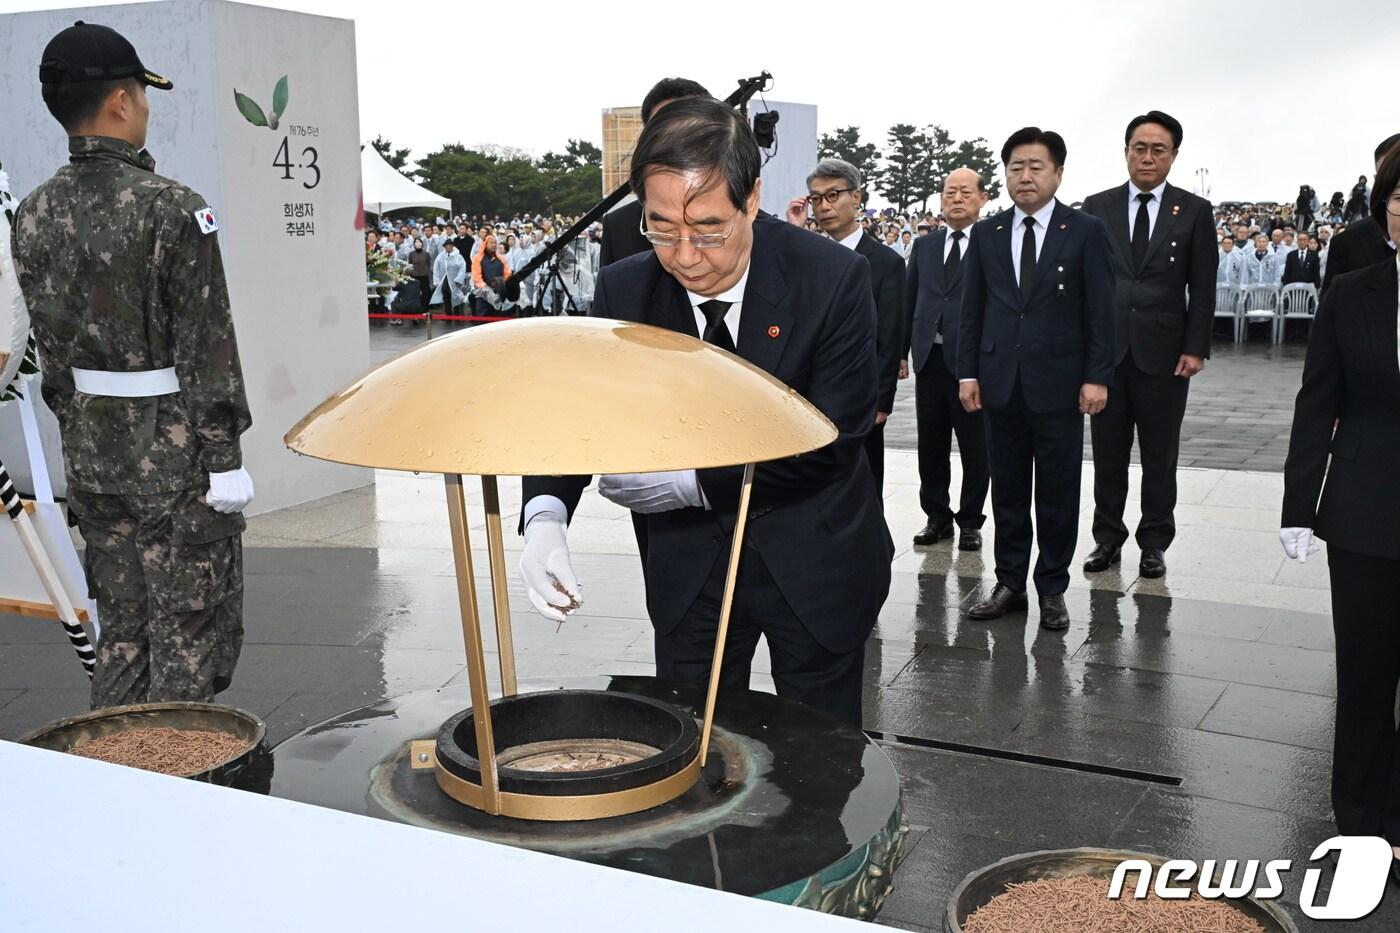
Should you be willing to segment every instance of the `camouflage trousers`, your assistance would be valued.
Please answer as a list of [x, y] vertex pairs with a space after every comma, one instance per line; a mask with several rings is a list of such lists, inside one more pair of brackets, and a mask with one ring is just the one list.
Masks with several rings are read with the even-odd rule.
[[97, 601], [101, 630], [91, 696], [92, 708], [162, 701], [207, 701], [229, 684], [242, 647], [242, 532], [246, 524], [241, 514], [223, 515], [212, 510], [202, 501], [202, 489], [136, 497], [98, 494], [69, 489], [69, 505], [86, 545], [84, 564], [90, 593]]

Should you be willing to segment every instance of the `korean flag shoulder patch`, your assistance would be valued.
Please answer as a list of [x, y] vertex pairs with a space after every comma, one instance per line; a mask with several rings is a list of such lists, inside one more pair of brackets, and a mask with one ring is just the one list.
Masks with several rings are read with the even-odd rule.
[[205, 206], [193, 211], [193, 215], [199, 227], [202, 234], [207, 235], [217, 232], [219, 228], [214, 212], [209, 207]]

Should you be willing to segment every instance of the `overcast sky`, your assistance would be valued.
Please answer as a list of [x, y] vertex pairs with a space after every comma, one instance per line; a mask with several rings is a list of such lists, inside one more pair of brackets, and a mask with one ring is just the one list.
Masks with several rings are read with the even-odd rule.
[[[575, 136], [601, 142], [601, 110], [638, 104], [653, 80], [670, 74], [694, 78], [722, 97], [740, 78], [768, 70], [776, 78], [770, 99], [816, 104], [821, 130], [857, 124], [866, 140], [879, 143], [892, 122], [940, 123], [957, 137], [986, 136], [996, 151], [1010, 131], [1030, 123], [1062, 132], [1069, 147], [1062, 196], [1069, 201], [1124, 180], [1122, 131], [1129, 117], [1156, 107], [1181, 120], [1186, 135], [1171, 181], [1191, 189], [1197, 168], [1208, 167], [1213, 200], [1292, 199], [1305, 181], [1324, 199], [1370, 171], [1374, 144], [1400, 128], [1394, 85], [1394, 63], [1400, 60], [1400, 20], [1394, 0], [1103, 2], [1099, 0], [1003, 0], [997, 3], [806, 4], [659, 0], [556, 3], [551, 0], [281, 0], [272, 6], [356, 20], [362, 138], [381, 134], [420, 155], [447, 142], [514, 145], [539, 155]], [[0, 11], [93, 5], [0, 0]]]

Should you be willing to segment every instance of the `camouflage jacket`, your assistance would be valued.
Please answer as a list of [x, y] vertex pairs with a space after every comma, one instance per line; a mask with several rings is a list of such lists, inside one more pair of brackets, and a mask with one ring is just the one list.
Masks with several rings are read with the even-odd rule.
[[[124, 141], [103, 137], [75, 137], [70, 140], [71, 162], [26, 197], [18, 208], [11, 236], [19, 281], [28, 304], [43, 366], [43, 396], [60, 421], [68, 485], [92, 493], [146, 495], [207, 487], [207, 474], [241, 467], [240, 436], [251, 425], [218, 241], [195, 217], [207, 208], [204, 199], [184, 186], [155, 174], [153, 158]], [[71, 368], [105, 371], [142, 371], [174, 367], [182, 389], [176, 394], [146, 398], [93, 396], [75, 392]]]

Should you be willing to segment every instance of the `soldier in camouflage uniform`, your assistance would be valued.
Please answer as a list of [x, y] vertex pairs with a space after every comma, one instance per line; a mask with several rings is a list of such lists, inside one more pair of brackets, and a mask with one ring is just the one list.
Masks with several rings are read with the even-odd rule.
[[11, 234], [19, 280], [30, 307], [43, 367], [43, 395], [62, 427], [69, 508], [86, 543], [84, 568], [103, 623], [92, 690], [92, 707], [172, 700], [208, 700], [229, 684], [242, 644], [242, 509], [252, 497], [252, 482], [242, 467], [239, 437], [251, 425], [212, 210], [196, 192], [154, 173], [154, 161], [144, 149], [148, 116], [145, 87], [170, 88], [170, 82], [144, 69], [130, 43], [109, 28], [80, 23], [60, 33], [46, 48], [40, 70], [44, 99], [69, 136], [70, 162], [23, 200]]

